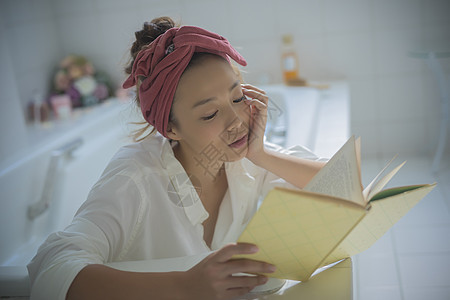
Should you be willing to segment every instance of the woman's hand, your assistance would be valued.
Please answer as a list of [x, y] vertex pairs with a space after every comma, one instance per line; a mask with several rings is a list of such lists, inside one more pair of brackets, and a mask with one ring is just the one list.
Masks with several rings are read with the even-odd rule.
[[267, 118], [268, 97], [264, 91], [258, 88], [248, 84], [242, 84], [243, 94], [250, 99], [245, 100], [245, 103], [250, 106], [250, 121], [249, 128], [248, 147], [248, 151], [246, 157], [254, 163], [257, 164], [258, 159], [264, 154], [264, 135], [266, 126]]
[[246, 259], [239, 259], [231, 260], [231, 257], [238, 254], [249, 254], [256, 253], [258, 250], [255, 245], [244, 243], [230, 244], [211, 254], [195, 266], [186, 272], [186, 280], [184, 283], [188, 292], [186, 299], [232, 299], [247, 293], [257, 286], [267, 282], [267, 277], [261, 275], [253, 276], [232, 276], [232, 274], [239, 273], [270, 273], [275, 271], [274, 266], [267, 263]]

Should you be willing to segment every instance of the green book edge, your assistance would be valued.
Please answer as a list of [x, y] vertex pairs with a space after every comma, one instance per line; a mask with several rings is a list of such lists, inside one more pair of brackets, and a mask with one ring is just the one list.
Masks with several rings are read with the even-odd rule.
[[405, 192], [414, 190], [423, 187], [427, 186], [429, 184], [424, 184], [420, 185], [413, 185], [398, 187], [391, 188], [383, 190], [374, 195], [370, 200], [370, 201], [374, 201], [383, 199], [397, 195]]

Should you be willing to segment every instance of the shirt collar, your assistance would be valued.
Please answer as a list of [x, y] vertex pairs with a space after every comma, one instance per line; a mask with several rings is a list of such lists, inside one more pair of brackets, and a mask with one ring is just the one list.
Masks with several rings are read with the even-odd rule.
[[163, 141], [160, 154], [163, 167], [166, 169], [169, 179], [169, 184], [172, 184], [179, 197], [179, 201], [178, 205], [183, 207], [186, 215], [190, 221], [194, 226], [206, 220], [209, 216], [188, 176], [180, 162], [175, 157], [172, 146], [169, 140], [158, 133], [156, 137]]

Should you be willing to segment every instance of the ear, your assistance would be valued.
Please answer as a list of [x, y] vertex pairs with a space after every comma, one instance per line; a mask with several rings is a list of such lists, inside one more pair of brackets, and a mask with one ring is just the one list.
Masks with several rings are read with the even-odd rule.
[[168, 138], [172, 139], [173, 140], [177, 140], [177, 141], [182, 139], [180, 133], [176, 127], [176, 125], [172, 123], [174, 122], [169, 121], [167, 130], [167, 134]]

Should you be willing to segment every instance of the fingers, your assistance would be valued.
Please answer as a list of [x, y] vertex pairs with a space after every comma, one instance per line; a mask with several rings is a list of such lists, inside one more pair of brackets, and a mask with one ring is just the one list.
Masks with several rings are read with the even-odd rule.
[[265, 276], [260, 275], [256, 276], [248, 276], [243, 275], [245, 276], [231, 276], [231, 277], [227, 282], [227, 287], [228, 289], [239, 288], [253, 288], [259, 285], [265, 284], [268, 280], [269, 279]]
[[225, 246], [219, 250], [215, 253], [217, 263], [218, 262], [225, 262], [231, 259], [232, 256], [240, 254], [251, 254], [255, 253], [259, 250], [256, 245], [251, 244], [247, 243], [236, 243], [234, 244], [229, 244]]
[[227, 245], [207, 257], [195, 266], [189, 270], [189, 278], [193, 278], [202, 294], [202, 296], [195, 299], [202, 299], [221, 298], [229, 299], [246, 294], [256, 286], [266, 283], [268, 279], [262, 275], [253, 275], [241, 276], [236, 273], [270, 273], [274, 271], [274, 267], [267, 263], [259, 261], [247, 259], [231, 259], [234, 255], [245, 254], [252, 254], [258, 252], [257, 246], [249, 243], [236, 243]]
[[259, 110], [262, 110], [267, 108], [267, 105], [261, 101], [257, 99], [245, 99], [246, 102], [251, 105], [255, 105]]
[[239, 296], [245, 295], [255, 288], [256, 286], [264, 284], [268, 281], [268, 278], [264, 276], [230, 276], [232, 277], [228, 282], [227, 296], [234, 299]]
[[275, 271], [276, 267], [268, 263], [249, 259], [238, 259], [230, 260], [234, 255], [243, 254], [251, 254], [255, 253], [259, 250], [255, 245], [246, 243], [239, 243], [237, 244], [230, 244], [224, 247], [215, 254], [217, 254], [215, 258], [216, 262], [224, 263], [223, 270], [224, 274], [247, 273], [271, 273]]
[[245, 95], [252, 98], [252, 100], [258, 99], [258, 100], [266, 105], [267, 105], [269, 100], [268, 97], [264, 91], [258, 88], [251, 85], [248, 85], [244, 84], [240, 86], [242, 86], [242, 90], [244, 94]]
[[264, 104], [267, 104], [269, 100], [267, 96], [266, 95], [256, 91], [245, 89], [243, 89], [243, 94], [251, 98], [246, 100], [258, 100]]
[[259, 92], [260, 93], [265, 95], [266, 93], [265, 91], [254, 86], [250, 84], [241, 84], [242, 87], [249, 90], [255, 90]]
[[241, 84], [242, 89], [243, 91], [253, 95], [258, 98], [266, 98], [267, 100], [267, 96], [265, 91], [250, 84]]
[[237, 259], [235, 260], [230, 260], [227, 264], [226, 269], [226, 273], [232, 273], [230, 274], [239, 273], [272, 273], [276, 270], [276, 266], [264, 262], [247, 259]]
[[229, 289], [226, 291], [226, 295], [227, 299], [234, 299], [238, 297], [242, 296], [250, 292], [253, 288], [254, 287], [247, 287], [243, 288], [237, 288]]

